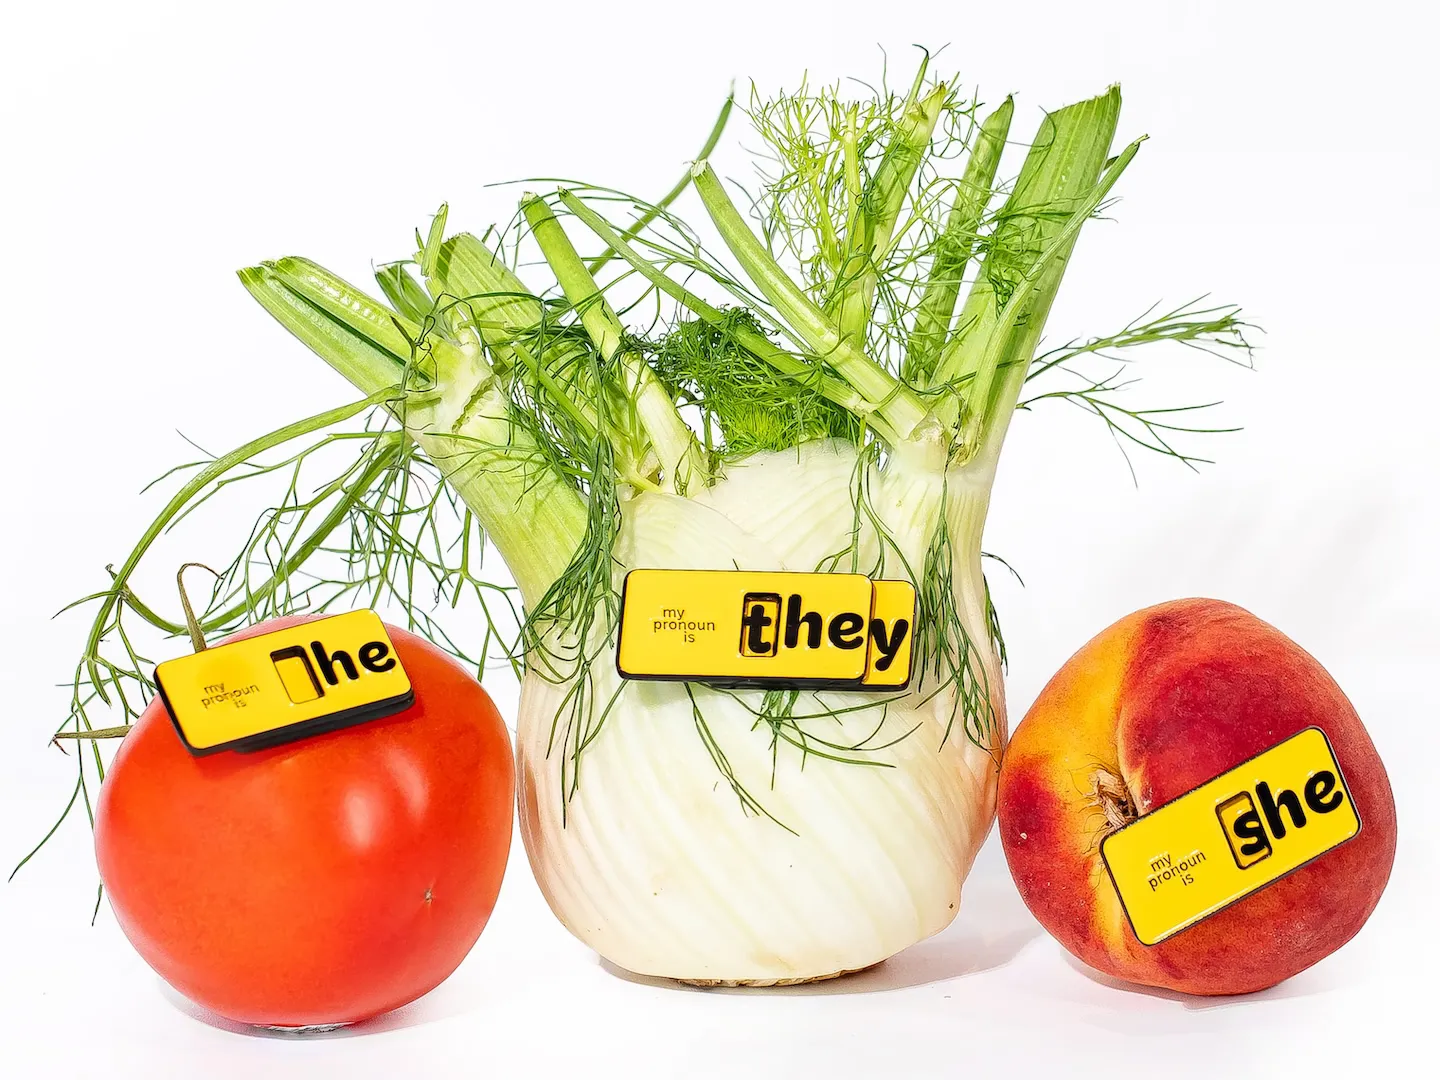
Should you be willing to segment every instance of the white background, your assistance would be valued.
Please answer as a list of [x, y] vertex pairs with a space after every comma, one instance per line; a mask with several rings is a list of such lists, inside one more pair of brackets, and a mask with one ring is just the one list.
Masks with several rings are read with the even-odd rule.
[[[985, 544], [1015, 565], [1026, 587], [991, 572], [1011, 648], [1010, 704], [1018, 720], [1047, 676], [1089, 635], [1135, 607], [1186, 594], [1229, 598], [1280, 626], [1323, 661], [1353, 699], [1391, 770], [1403, 833], [1393, 881], [1371, 924], [1341, 953], [1278, 988], [1245, 1000], [1199, 1001], [1111, 985], [1073, 964], [1022, 908], [993, 842], [982, 855], [955, 926], [869, 974], [807, 990], [703, 993], [636, 983], [602, 967], [545, 910], [518, 847], [491, 927], [456, 976], [428, 998], [359, 1032], [304, 1041], [250, 1037], [194, 1015], [130, 951], [107, 909], [89, 926], [95, 874], [86, 828], [78, 821], [0, 893], [0, 1074], [8, 1076], [212, 1076], [657, 1075], [1269, 1075], [1422, 1069], [1434, 996], [1437, 669], [1435, 252], [1437, 245], [1433, 21], [1427, 5], [823, 3], [711, 3], [275, 5], [29, 5], [8, 11], [0, 37], [0, 285], [8, 474], [0, 540], [0, 859], [8, 867], [45, 831], [70, 787], [70, 764], [49, 747], [84, 618], [49, 618], [66, 600], [97, 587], [159, 505], [138, 488], [189, 453], [175, 428], [216, 449], [351, 397], [350, 390], [267, 319], [233, 279], [234, 268], [283, 253], [306, 253], [353, 279], [410, 250], [409, 231], [448, 198], [452, 225], [476, 230], [511, 213], [516, 190], [482, 185], [527, 175], [580, 175], [644, 193], [664, 190], [696, 150], [732, 76], [792, 88], [805, 66], [815, 79], [878, 75], [882, 44], [907, 80], [913, 42], [951, 46], [941, 61], [992, 101], [1018, 91], [1017, 136], [1032, 132], [1042, 110], [1124, 83], [1120, 139], [1153, 136], [1121, 183], [1115, 221], [1088, 226], [1051, 323], [1050, 340], [1109, 330], [1156, 300], [1182, 301], [1206, 291], [1242, 303], [1267, 330], [1257, 372], [1154, 354], [1149, 401], [1225, 399], [1221, 416], [1246, 430], [1190, 445], [1218, 462], [1194, 475], [1169, 462], [1138, 460], [1138, 487], [1100, 428], [1063, 405], [1019, 417], [1011, 430]], [[491, 689], [509, 710], [513, 690], [497, 677]]]

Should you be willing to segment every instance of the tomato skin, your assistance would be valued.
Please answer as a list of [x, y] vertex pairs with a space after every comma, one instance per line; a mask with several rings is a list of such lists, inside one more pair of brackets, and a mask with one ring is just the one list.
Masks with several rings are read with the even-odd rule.
[[[359, 1021], [402, 1006], [428, 992], [450, 975], [475, 943], [495, 904], [510, 848], [514, 795], [514, 763], [508, 731], [489, 696], [459, 664], [427, 641], [389, 625], [387, 630], [415, 690], [415, 705], [391, 717], [258, 752], [193, 756], [184, 748], [161, 702], [153, 701], [123, 741], [99, 794], [94, 838], [100, 873], [122, 931], [155, 971], [186, 998], [236, 1022], [287, 1027]], [[249, 628], [227, 640], [252, 636], [305, 620], [287, 617]]]

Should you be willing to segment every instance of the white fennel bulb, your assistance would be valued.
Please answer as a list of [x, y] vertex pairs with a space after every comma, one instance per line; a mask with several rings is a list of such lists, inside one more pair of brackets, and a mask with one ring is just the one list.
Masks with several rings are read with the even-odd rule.
[[[991, 823], [1004, 717], [1000, 672], [988, 638], [977, 534], [956, 548], [957, 603], [989, 691], [990, 721], [981, 740], [968, 736], [954, 681], [916, 679], [904, 694], [800, 693], [791, 710], [797, 731], [831, 746], [857, 746], [849, 762], [808, 753], [777, 735], [762, 717], [764, 693], [657, 682], [620, 684], [612, 645], [602, 650], [589, 672], [597, 702], [620, 696], [578, 761], [579, 781], [570, 797], [552, 732], [573, 687], [532, 670], [523, 684], [518, 730], [521, 828], [540, 888], [568, 929], [612, 962], [633, 972], [698, 982], [771, 983], [817, 979], [869, 966], [944, 928], [957, 913], [963, 881]], [[621, 567], [814, 570], [825, 558], [849, 546], [854, 525], [857, 455], [851, 444], [810, 443], [797, 450], [760, 454], [728, 467], [724, 479], [695, 499], [655, 492], [623, 502], [617, 555]], [[874, 504], [911, 565], [921, 566], [929, 533], [922, 525], [941, 510], [943, 475], [905, 474], [894, 463], [873, 477]], [[957, 520], [983, 521], [975, 506], [953, 492], [946, 498]], [[860, 566], [872, 564], [880, 546], [874, 528], [865, 530]], [[899, 577], [901, 560], [891, 551], [884, 576]]]

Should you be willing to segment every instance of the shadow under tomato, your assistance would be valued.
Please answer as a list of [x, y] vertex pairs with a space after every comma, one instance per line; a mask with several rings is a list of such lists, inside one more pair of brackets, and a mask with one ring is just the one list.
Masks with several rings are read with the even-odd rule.
[[179, 1012], [212, 1028], [234, 1034], [252, 1037], [294, 1041], [316, 1041], [346, 1038], [416, 1027], [450, 1018], [469, 1009], [454, 992], [447, 992], [445, 983], [413, 1002], [399, 1008], [364, 1021], [332, 1028], [324, 1027], [285, 1029], [262, 1027], [230, 1020], [187, 999], [162, 980], [156, 979], [161, 996]]

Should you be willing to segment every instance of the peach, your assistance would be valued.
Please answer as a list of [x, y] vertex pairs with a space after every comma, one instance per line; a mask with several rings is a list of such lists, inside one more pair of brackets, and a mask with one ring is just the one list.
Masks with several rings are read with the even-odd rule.
[[[999, 778], [998, 819], [1006, 858], [1024, 901], [1047, 930], [1084, 963], [1120, 979], [1197, 994], [1236, 994], [1270, 987], [1323, 959], [1355, 935], [1372, 912], [1390, 875], [1396, 844], [1395, 807], [1386, 772], [1351, 703], [1321, 665], [1285, 635], [1239, 607], [1211, 599], [1187, 599], [1151, 607], [1120, 620], [1085, 645], [1054, 675], [1014, 733]], [[1104, 836], [1312, 725], [1327, 735], [1363, 823], [1359, 834], [1299, 869], [1149, 948], [1136, 939], [1099, 851]]]

